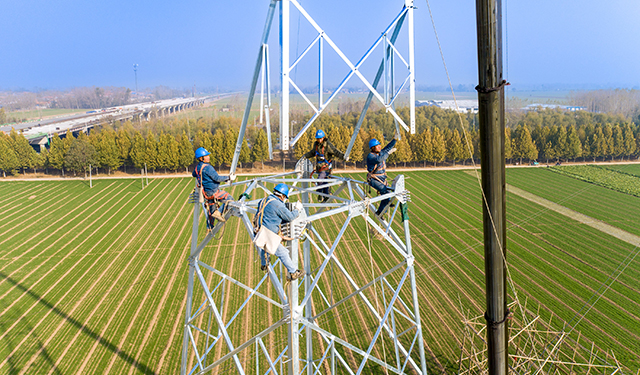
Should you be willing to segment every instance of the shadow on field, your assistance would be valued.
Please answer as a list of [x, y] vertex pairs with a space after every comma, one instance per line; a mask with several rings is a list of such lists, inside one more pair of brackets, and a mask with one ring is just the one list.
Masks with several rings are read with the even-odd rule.
[[[104, 347], [117, 355], [123, 360], [135, 367], [142, 373], [148, 375], [157, 375], [153, 370], [121, 350], [121, 349], [83, 324], [53, 305], [41, 296], [29, 290], [0, 271], [0, 279], [6, 280], [20, 290], [28, 295], [39, 303], [43, 305], [65, 320], [73, 326], [92, 339], [97, 341]], [[45, 347], [43, 347], [39, 340], [39, 347], [44, 353], [45, 360], [53, 365], [52, 360], [48, 355]], [[58, 369], [54, 367], [55, 372], [58, 373]], [[37, 337], [34, 333], [31, 333], [32, 336]], [[14, 368], [15, 364], [10, 367]]]

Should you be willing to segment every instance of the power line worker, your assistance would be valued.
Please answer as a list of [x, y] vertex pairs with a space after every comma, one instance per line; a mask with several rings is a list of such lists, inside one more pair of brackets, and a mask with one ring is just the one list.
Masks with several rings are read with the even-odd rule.
[[[316, 158], [316, 163], [315, 172], [318, 173], [318, 179], [325, 179], [329, 178], [332, 172], [333, 163], [333, 158], [336, 157], [344, 161], [344, 153], [340, 152], [329, 140], [323, 130], [317, 130], [315, 137], [316, 140], [311, 150], [302, 156], [305, 158], [310, 159], [314, 157]], [[331, 192], [330, 187], [326, 187], [319, 190], [319, 192], [327, 195], [319, 198], [321, 203], [326, 202], [329, 198], [328, 196]], [[325, 185], [326, 183], [317, 183], [317, 185]]]
[[256, 214], [253, 222], [255, 235], [254, 240], [255, 245], [259, 248], [259, 255], [261, 263], [261, 270], [268, 271], [268, 260], [269, 254], [277, 256], [288, 271], [287, 281], [296, 280], [304, 275], [304, 271], [295, 268], [288, 251], [281, 243], [282, 239], [280, 225], [291, 221], [299, 216], [299, 212], [302, 208], [301, 202], [296, 202], [298, 207], [291, 211], [285, 206], [285, 202], [288, 198], [289, 188], [286, 184], [280, 183], [274, 187], [273, 193], [259, 202]]
[[[367, 157], [367, 182], [372, 187], [382, 196], [392, 190], [388, 185], [387, 181], [386, 166], [386, 160], [390, 154], [396, 151], [394, 147], [396, 143], [396, 139], [395, 138], [383, 148], [378, 140], [374, 138], [369, 141], [370, 152]], [[388, 197], [387, 199], [382, 200], [375, 214], [380, 218], [384, 211], [391, 201]]]
[[195, 158], [199, 161], [192, 173], [193, 177], [197, 178], [198, 186], [201, 190], [204, 197], [205, 203], [208, 207], [208, 212], [207, 229], [213, 229], [215, 220], [223, 222], [225, 221], [223, 214], [226, 201], [232, 200], [231, 195], [227, 192], [219, 189], [220, 182], [233, 181], [236, 179], [235, 174], [224, 176], [219, 175], [210, 163], [210, 154], [205, 148], [201, 147], [195, 151]]

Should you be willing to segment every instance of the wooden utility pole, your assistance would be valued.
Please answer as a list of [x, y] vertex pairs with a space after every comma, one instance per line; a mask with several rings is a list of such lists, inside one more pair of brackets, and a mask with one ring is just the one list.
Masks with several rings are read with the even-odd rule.
[[502, 33], [501, 0], [476, 0], [479, 84], [476, 88], [478, 92], [482, 187], [483, 191], [483, 221], [485, 264], [486, 294], [487, 309], [485, 315], [487, 328], [488, 361], [489, 375], [506, 375], [508, 371], [508, 329], [507, 318], [509, 313], [507, 305], [506, 262], [505, 169], [504, 142], [505, 127], [504, 122], [504, 85], [502, 65]]

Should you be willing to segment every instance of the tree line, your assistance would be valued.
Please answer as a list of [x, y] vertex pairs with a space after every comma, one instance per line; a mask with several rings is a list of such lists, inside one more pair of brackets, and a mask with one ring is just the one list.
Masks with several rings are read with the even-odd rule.
[[[55, 135], [41, 153], [36, 153], [23, 136], [14, 130], [9, 134], [0, 134], [0, 169], [5, 173], [13, 174], [31, 169], [54, 169], [61, 172], [85, 173], [89, 165], [108, 174], [117, 169], [141, 169], [170, 171], [187, 170], [194, 162], [194, 149], [204, 147], [211, 152], [211, 163], [219, 167], [230, 165], [234, 154], [240, 123], [239, 119], [227, 117], [190, 119], [165, 118], [149, 122], [131, 122], [104, 124], [86, 134], [81, 133], [75, 138], [69, 131], [63, 139]], [[624, 116], [580, 111], [574, 112], [546, 109], [524, 113], [510, 112], [506, 113], [505, 156], [508, 162], [563, 160], [587, 160], [628, 159], [640, 155], [640, 126]], [[434, 107], [419, 107], [416, 111], [416, 134], [411, 135], [401, 130], [401, 138], [396, 145], [397, 151], [389, 157], [388, 162], [396, 164], [418, 163], [436, 165], [444, 163], [456, 164], [479, 159], [479, 135], [476, 114], [462, 114]], [[360, 112], [353, 112], [323, 115], [303, 134], [291, 152], [280, 154], [284, 159], [295, 160], [311, 149], [316, 129], [323, 129], [336, 147], [344, 152], [349, 144]], [[396, 134], [396, 126], [392, 117], [382, 109], [367, 114], [353, 146], [349, 161], [355, 165], [364, 161], [369, 151], [367, 142], [373, 137], [384, 143]], [[239, 164], [262, 162], [269, 159], [267, 134], [262, 126], [249, 126], [243, 139]], [[292, 116], [293, 136], [306, 123], [309, 115], [295, 112]], [[409, 108], [399, 108], [398, 112], [408, 124]], [[278, 142], [278, 134], [274, 132], [271, 137], [274, 143]], [[272, 128], [277, 130], [277, 115], [275, 121]]]

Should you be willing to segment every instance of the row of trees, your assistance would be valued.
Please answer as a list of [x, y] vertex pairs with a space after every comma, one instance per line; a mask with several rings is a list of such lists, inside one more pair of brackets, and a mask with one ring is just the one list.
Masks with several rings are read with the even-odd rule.
[[[38, 155], [22, 135], [14, 131], [0, 138], [0, 169], [8, 173], [35, 168], [69, 170], [78, 173], [85, 171], [89, 164], [110, 173], [114, 169], [131, 167], [170, 170], [186, 169], [194, 162], [193, 153], [196, 148], [205, 146], [210, 152], [213, 165], [230, 165], [234, 154], [240, 123], [239, 119], [223, 117], [216, 119], [168, 119], [146, 122], [105, 125], [88, 135], [80, 134], [76, 139], [69, 133], [63, 138], [54, 137], [48, 148]], [[543, 110], [519, 114], [507, 113], [505, 155], [508, 160], [575, 160], [579, 158], [594, 160], [637, 157], [640, 153], [640, 127], [622, 116], [553, 110]], [[474, 115], [463, 115], [433, 107], [420, 107], [417, 112], [417, 133], [413, 135], [404, 133], [396, 146], [398, 151], [389, 158], [389, 163], [421, 162], [436, 165], [445, 162], [456, 163], [479, 158], [478, 135]], [[353, 113], [320, 116], [298, 141], [291, 154], [282, 156], [294, 160], [311, 149], [316, 129], [323, 129], [339, 150], [346, 150], [359, 114]], [[349, 162], [362, 162], [368, 153], [368, 141], [374, 137], [382, 142], [393, 137], [396, 127], [390, 115], [381, 110], [371, 112], [365, 119], [351, 151]], [[262, 128], [253, 126], [248, 128], [243, 139], [239, 163], [262, 162], [269, 159], [267, 135]], [[306, 116], [300, 114], [292, 121], [296, 132], [306, 121]], [[408, 110], [399, 109], [401, 116], [408, 118]], [[272, 133], [273, 142], [278, 143], [277, 134]]]

